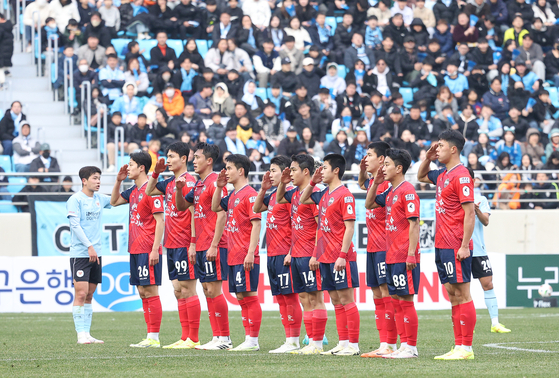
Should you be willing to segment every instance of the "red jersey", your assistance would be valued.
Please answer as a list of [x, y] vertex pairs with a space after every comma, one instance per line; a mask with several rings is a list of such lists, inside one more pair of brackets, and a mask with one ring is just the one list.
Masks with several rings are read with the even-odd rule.
[[[464, 211], [461, 204], [474, 202], [474, 197], [473, 182], [468, 171], [461, 163], [448, 171], [444, 168], [439, 170], [433, 170], [428, 173], [428, 177], [432, 183], [437, 185], [435, 212], [436, 210], [436, 226], [435, 247], [442, 249], [451, 249], [456, 250], [461, 247], [464, 234]], [[469, 249], [473, 251], [473, 243], [471, 239], [469, 242]]]
[[[372, 210], [368, 209], [366, 210], [367, 242], [367, 252], [372, 253], [376, 252], [387, 251], [387, 239], [385, 222], [386, 216], [386, 212], [384, 207], [378, 207]], [[390, 182], [385, 181], [377, 187], [377, 196], [385, 191], [390, 187]], [[367, 192], [373, 185], [373, 180], [371, 179], [366, 181], [365, 185], [367, 188]]]
[[[175, 177], [173, 176], [163, 181], [159, 181], [156, 185], [156, 189], [163, 193], [166, 205], [165, 212], [165, 223], [164, 246], [167, 248], [188, 248], [191, 240], [191, 213], [189, 210], [185, 211], [178, 211], [175, 204], [176, 188]], [[186, 185], [182, 190], [183, 196], [193, 188], [196, 181], [193, 176], [186, 172], [180, 176], [186, 178]]]
[[[292, 248], [291, 253], [292, 257], [312, 257], [315, 249], [317, 230], [317, 223], [315, 218], [318, 216], [318, 207], [313, 204], [309, 205], [300, 203], [301, 191], [297, 188], [286, 192], [284, 198], [291, 203], [292, 223], [291, 221], [292, 231]], [[312, 192], [321, 192], [319, 188], [315, 186]]]
[[267, 256], [287, 255], [289, 252], [292, 244], [291, 237], [291, 207], [289, 203], [278, 204], [276, 199], [277, 189], [274, 192], [264, 198], [264, 204], [268, 207], [266, 227]]
[[[404, 181], [395, 188], [390, 187], [384, 192], [376, 197], [375, 202], [386, 209], [385, 226], [387, 237], [388, 250], [386, 256], [386, 264], [405, 263], [407, 258], [409, 246], [409, 218], [419, 218], [420, 212], [420, 200], [412, 184], [406, 181]], [[418, 241], [415, 253], [416, 263], [420, 263], [419, 239]]]
[[[344, 221], [356, 221], [355, 206], [355, 198], [345, 186], [341, 185], [330, 193], [328, 188], [320, 192], [316, 192], [311, 195], [311, 198], [315, 204], [319, 205], [319, 223], [316, 256], [317, 260], [322, 263], [335, 263], [341, 252], [344, 234], [346, 229]], [[356, 251], [352, 242], [346, 254], [348, 255], [346, 261], [356, 261]]]
[[[249, 248], [252, 228], [252, 220], [261, 219], [261, 214], [253, 212], [253, 207], [257, 193], [254, 189], [247, 184], [236, 192], [232, 192], [229, 196], [222, 198], [221, 205], [222, 209], [227, 212], [227, 223], [226, 227], [228, 234], [228, 264], [230, 266], [243, 264]], [[258, 245], [259, 240], [254, 253], [255, 258], [254, 263], [259, 265], [260, 261]]]
[[[198, 180], [194, 188], [185, 196], [185, 200], [190, 203], [194, 204], [194, 210], [196, 238], [196, 251], [207, 251], [210, 247], [214, 237], [217, 218], [217, 214], [211, 210], [212, 197], [216, 189], [216, 181], [219, 174], [212, 172], [203, 180]], [[218, 248], [227, 248], [227, 238], [225, 229], [218, 244]], [[224, 186], [222, 196], [227, 196], [227, 190]]]
[[[145, 194], [145, 190], [147, 185], [147, 181], [138, 189], [135, 185], [121, 193], [121, 197], [127, 201], [130, 205], [129, 216], [129, 231], [128, 250], [130, 254], [135, 254], [150, 253], [153, 247], [155, 234], [156, 222], [153, 214], [160, 213], [164, 211], [162, 196], [156, 196], [152, 197]], [[162, 249], [160, 245], [158, 253], [162, 254]]]

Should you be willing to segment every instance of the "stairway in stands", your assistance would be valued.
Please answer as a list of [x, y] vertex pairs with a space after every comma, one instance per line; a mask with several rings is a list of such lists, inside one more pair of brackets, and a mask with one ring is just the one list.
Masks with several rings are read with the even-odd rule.
[[[86, 140], [84, 136], [84, 128], [80, 125], [71, 125], [70, 116], [64, 113], [64, 101], [55, 102], [53, 92], [49, 90], [48, 77], [37, 77], [37, 69], [33, 62], [32, 53], [19, 53], [15, 52], [12, 60], [13, 66], [10, 70], [13, 75], [6, 80], [11, 82], [11, 101], [19, 100], [23, 105], [23, 111], [31, 125], [32, 134], [40, 139], [41, 143], [49, 143], [53, 154], [58, 158], [62, 173], [76, 175], [80, 168], [86, 165], [99, 165], [99, 160], [96, 149], [86, 150]], [[19, 51], [17, 45], [15, 51]], [[74, 183], [78, 182], [74, 177]]]

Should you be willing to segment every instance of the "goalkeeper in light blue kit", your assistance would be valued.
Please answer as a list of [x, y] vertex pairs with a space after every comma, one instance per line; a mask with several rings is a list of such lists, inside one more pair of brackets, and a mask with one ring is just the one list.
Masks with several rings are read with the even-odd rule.
[[472, 169], [468, 168], [471, 176], [474, 181], [474, 201], [476, 218], [474, 230], [472, 236], [474, 246], [472, 264], [472, 275], [474, 279], [479, 279], [484, 291], [485, 302], [489, 312], [491, 320], [491, 333], [508, 333], [512, 331], [499, 323], [498, 316], [498, 308], [497, 299], [493, 288], [492, 277], [492, 268], [487, 253], [485, 244], [483, 227], [488, 226], [491, 209], [487, 198], [481, 194], [480, 186], [482, 180], [478, 177], [474, 177], [474, 173]]
[[109, 196], [99, 194], [101, 170], [93, 166], [87, 166], [80, 169], [79, 174], [82, 184], [82, 190], [71, 196], [67, 202], [67, 216], [70, 222], [72, 240], [70, 250], [70, 262], [75, 292], [72, 312], [78, 339], [77, 344], [105, 343], [101, 340], [96, 339], [90, 335], [90, 331], [92, 319], [92, 298], [98, 284], [102, 283], [101, 240], [101, 221], [103, 209], [111, 208]]

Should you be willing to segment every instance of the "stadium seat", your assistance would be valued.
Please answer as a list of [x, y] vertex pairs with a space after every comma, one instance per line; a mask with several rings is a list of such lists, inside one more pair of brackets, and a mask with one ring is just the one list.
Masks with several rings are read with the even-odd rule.
[[12, 165], [12, 161], [10, 156], [4, 155], [0, 155], [0, 168], [1, 166], [4, 170], [4, 171], [8, 173], [13, 172]]
[[413, 93], [412, 88], [404, 87], [400, 87], [399, 90], [400, 94], [403, 96], [404, 102], [404, 106], [409, 107], [411, 107], [411, 103], [413, 102]]
[[331, 34], [333, 37], [336, 28], [337, 26], [336, 18], [334, 17], [326, 17], [325, 24], [330, 26], [331, 28]]
[[181, 53], [182, 53], [184, 49], [184, 45], [182, 40], [173, 40], [171, 39], [167, 41], [167, 45], [172, 48], [175, 52], [177, 57], [179, 57]]
[[266, 88], [257, 88], [255, 94], [259, 97], [265, 102], [266, 101], [268, 97], [267, 98], [267, 93]]
[[13, 206], [11, 201], [6, 201], [2, 200], [1, 202], [0, 200], [0, 213], [16, 213], [19, 211], [18, 210], [14, 205]]
[[346, 79], [345, 78], [347, 74], [347, 70], [345, 65], [340, 64], [339, 66], [338, 64], [338, 76], [342, 78], [342, 79]]
[[203, 57], [201, 58], [205, 58], [209, 48], [208, 43], [208, 41], [204, 40], [196, 40], [196, 43], [199, 54]]
[[13, 185], [9, 185], [7, 190], [11, 193], [17, 193], [23, 189], [27, 182], [27, 179], [24, 177], [9, 177], [8, 179], [10, 184], [15, 184]]
[[157, 45], [157, 40], [141, 40], [139, 41], [138, 41], [140, 49], [140, 51], [144, 50], [143, 55], [148, 61], [151, 59], [150, 50]]
[[111, 43], [114, 47], [117, 54], [120, 59], [124, 59], [126, 54], [128, 51], [128, 44], [131, 40], [130, 39], [116, 38], [111, 40]]
[[557, 87], [551, 86], [546, 88], [545, 89], [549, 92], [549, 96], [554, 107], [559, 107], [559, 101]]
[[329, 133], [325, 135], [326, 142], [329, 143], [333, 141], [334, 140], [334, 136], [330, 133]]
[[493, 60], [494, 64], [496, 64], [500, 61], [502, 56], [501, 52], [494, 52], [493, 55]]

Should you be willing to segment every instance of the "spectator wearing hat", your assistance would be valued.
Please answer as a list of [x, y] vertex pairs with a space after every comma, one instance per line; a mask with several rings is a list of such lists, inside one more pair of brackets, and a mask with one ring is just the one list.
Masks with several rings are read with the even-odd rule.
[[182, 113], [185, 107], [184, 100], [181, 93], [179, 89], [176, 89], [172, 83], [168, 82], [165, 86], [163, 93], [163, 106], [168, 115], [172, 116], [176, 116]]
[[237, 125], [233, 126], [228, 126], [225, 133], [225, 138], [218, 143], [219, 148], [221, 153], [222, 154], [227, 151], [233, 154], [239, 154], [246, 155], [246, 149], [245, 145], [237, 136]]
[[417, 0], [415, 5], [416, 5], [413, 11], [413, 17], [421, 19], [429, 34], [429, 35], [433, 35], [435, 29], [436, 23], [436, 19], [432, 10], [425, 6], [425, 0]]
[[271, 81], [271, 85], [279, 84], [281, 86], [282, 90], [284, 96], [289, 97], [295, 90], [298, 82], [296, 74], [292, 70], [292, 60], [287, 56], [281, 59], [281, 69], [272, 76]]
[[[28, 202], [28, 195], [20, 193], [43, 193], [48, 191], [44, 186], [40, 185], [40, 181], [39, 177], [34, 176], [30, 176], [27, 180], [27, 185], [18, 192], [18, 194], [14, 195], [12, 199], [12, 203], [19, 203]], [[28, 204], [24, 205], [15, 205], [17, 209], [21, 212], [29, 212], [29, 205]], [[59, 1], [55, 0], [53, 1]]]
[[385, 39], [388, 36], [390, 36], [394, 42], [395, 46], [403, 46], [404, 38], [410, 35], [410, 33], [404, 23], [402, 14], [398, 13], [391, 17], [389, 25], [383, 30], [383, 35]]
[[312, 98], [317, 95], [320, 87], [320, 82], [321, 76], [317, 73], [318, 69], [315, 67], [313, 58], [308, 57], [303, 60], [303, 70], [297, 77], [299, 83], [305, 86], [307, 90], [309, 98]]
[[234, 112], [235, 105], [233, 100], [229, 93], [227, 85], [222, 82], [216, 85], [212, 98], [212, 104], [211, 108], [213, 112], [219, 113], [226, 117], [230, 117]]
[[549, 142], [546, 146], [545, 151], [546, 160], [547, 159], [548, 161], [552, 153], [559, 150], [559, 128], [556, 122], [549, 134]]
[[0, 138], [3, 149], [3, 154], [11, 156], [13, 153], [13, 141], [20, 133], [20, 126], [22, 125], [22, 121], [26, 121], [26, 115], [22, 113], [22, 105], [20, 101], [13, 101], [10, 108], [6, 110], [0, 122]]
[[344, 54], [347, 49], [351, 46], [352, 42], [353, 35], [357, 32], [356, 28], [353, 24], [353, 14], [346, 12], [343, 16], [342, 22], [337, 25], [334, 35], [334, 51], [331, 52], [329, 57], [331, 62], [335, 62], [341, 64], [344, 62]]
[[338, 76], [338, 65], [333, 62], [327, 65], [327, 74], [323, 77], [322, 77], [320, 82], [322, 86], [329, 89], [332, 96], [336, 96], [339, 94], [344, 92], [346, 88], [345, 80]]
[[[40, 148], [40, 153], [38, 157], [31, 161], [29, 172], [33, 172], [46, 173], [50, 172], [57, 173], [61, 172], [60, 167], [56, 158], [51, 156], [50, 145], [47, 143], [43, 143]], [[43, 183], [54, 183], [58, 182], [58, 176], [41, 176], [39, 180]], [[53, 187], [48, 187], [49, 191], [53, 191], [56, 189]]]
[[334, 48], [334, 39], [332, 35], [332, 28], [325, 23], [326, 18], [326, 14], [320, 11], [316, 17], [316, 22], [308, 28], [309, 34], [311, 38], [312, 45], [317, 47], [322, 53], [327, 56]]
[[54, 191], [61, 193], [74, 193], [74, 190], [72, 189], [73, 185], [72, 177], [70, 176], [65, 176], [63, 179], [61, 184], [59, 188], [56, 190]]
[[204, 122], [200, 115], [195, 112], [194, 104], [188, 102], [184, 107], [184, 109], [181, 115], [171, 119], [169, 126], [170, 129], [175, 131], [175, 133], [179, 135], [184, 132], [187, 132], [191, 136], [195, 134], [198, 134], [206, 129]]
[[281, 63], [276, 61], [281, 61], [281, 59], [278, 52], [274, 50], [274, 44], [272, 40], [268, 39], [263, 42], [261, 50], [260, 48], [253, 57], [254, 68], [259, 85], [260, 88], [267, 88], [268, 83], [270, 76], [275, 74], [274, 66]]
[[290, 126], [286, 132], [286, 137], [282, 139], [278, 147], [277, 152], [278, 155], [289, 156], [295, 155], [305, 151], [303, 144], [298, 140], [297, 135], [297, 130], [294, 126]]
[[119, 111], [122, 115], [125, 121], [125, 123], [134, 124], [137, 122], [138, 116], [143, 110], [140, 103], [140, 99], [136, 96], [137, 92], [137, 88], [135, 82], [127, 82], [122, 89], [124, 95], [117, 98], [111, 106], [110, 110], [112, 114], [112, 112]]
[[531, 70], [537, 75], [540, 80], [545, 81], [546, 79], [546, 68], [543, 62], [544, 58], [542, 49], [540, 45], [534, 42], [531, 34], [527, 33], [524, 37], [522, 46], [518, 47], [520, 54], [517, 59], [523, 60], [525, 63], [527, 68]]
[[214, 144], [217, 144], [225, 138], [225, 126], [221, 122], [222, 117], [222, 113], [218, 112], [214, 112], [211, 116], [212, 124], [208, 128], [206, 132], [208, 139], [213, 140]]
[[31, 127], [28, 121], [22, 121], [20, 125], [20, 131], [18, 136], [12, 140], [13, 154], [13, 159], [16, 171], [17, 172], [29, 172], [31, 163], [38, 155], [41, 150], [41, 145], [39, 141], [31, 135]]
[[200, 90], [189, 99], [189, 103], [194, 104], [195, 112], [203, 119], [209, 119], [212, 111], [212, 98], [213, 91], [211, 85], [205, 83]]
[[115, 54], [109, 54], [107, 57], [107, 65], [99, 71], [99, 81], [101, 85], [103, 95], [108, 97], [111, 102], [115, 100], [122, 95], [122, 88], [125, 83], [124, 73], [118, 66], [118, 56]]
[[[291, 65], [290, 70], [294, 72], [296, 75], [302, 72], [302, 62], [304, 58], [303, 52], [295, 47], [295, 37], [287, 35], [284, 39], [284, 48], [279, 52], [281, 60], [279, 64], [284, 65], [285, 58], [289, 58], [290, 64]], [[277, 66], [277, 59], [274, 67], [274, 71], [278, 72], [284, 68]]]
[[516, 73], [509, 77], [514, 81], [520, 81], [524, 84], [525, 89], [531, 93], [534, 93], [540, 89], [540, 84], [539, 77], [533, 72], [527, 68], [525, 61], [517, 59], [515, 63]]
[[368, 47], [364, 43], [362, 34], [355, 33], [352, 37], [352, 42], [351, 46], [346, 49], [344, 55], [344, 64], [347, 68], [352, 67], [355, 61], [359, 59], [365, 64], [365, 69], [368, 70], [375, 66], [375, 56], [373, 51]]
[[375, 51], [375, 61], [378, 62], [378, 60], [383, 59], [385, 63], [390, 70], [391, 73], [394, 73], [396, 68], [396, 62], [398, 59], [398, 51], [397, 46], [394, 46], [394, 41], [392, 37], [383, 33], [382, 49]]
[[508, 117], [502, 121], [503, 126], [514, 126], [516, 131], [517, 140], [523, 142], [528, 131], [530, 127], [528, 121], [523, 117], [521, 117], [522, 109], [518, 107], [511, 105], [510, 109], [508, 113]]
[[494, 78], [491, 82], [491, 87], [489, 91], [483, 95], [482, 99], [482, 103], [491, 107], [494, 112], [496, 117], [503, 121], [507, 116], [510, 106], [508, 98], [501, 89], [501, 82], [500, 78]]
[[274, 104], [269, 101], [264, 107], [262, 115], [258, 117], [257, 122], [260, 129], [263, 130], [268, 140], [273, 146], [277, 148], [284, 137], [284, 130], [282, 122], [276, 114], [276, 108]]

